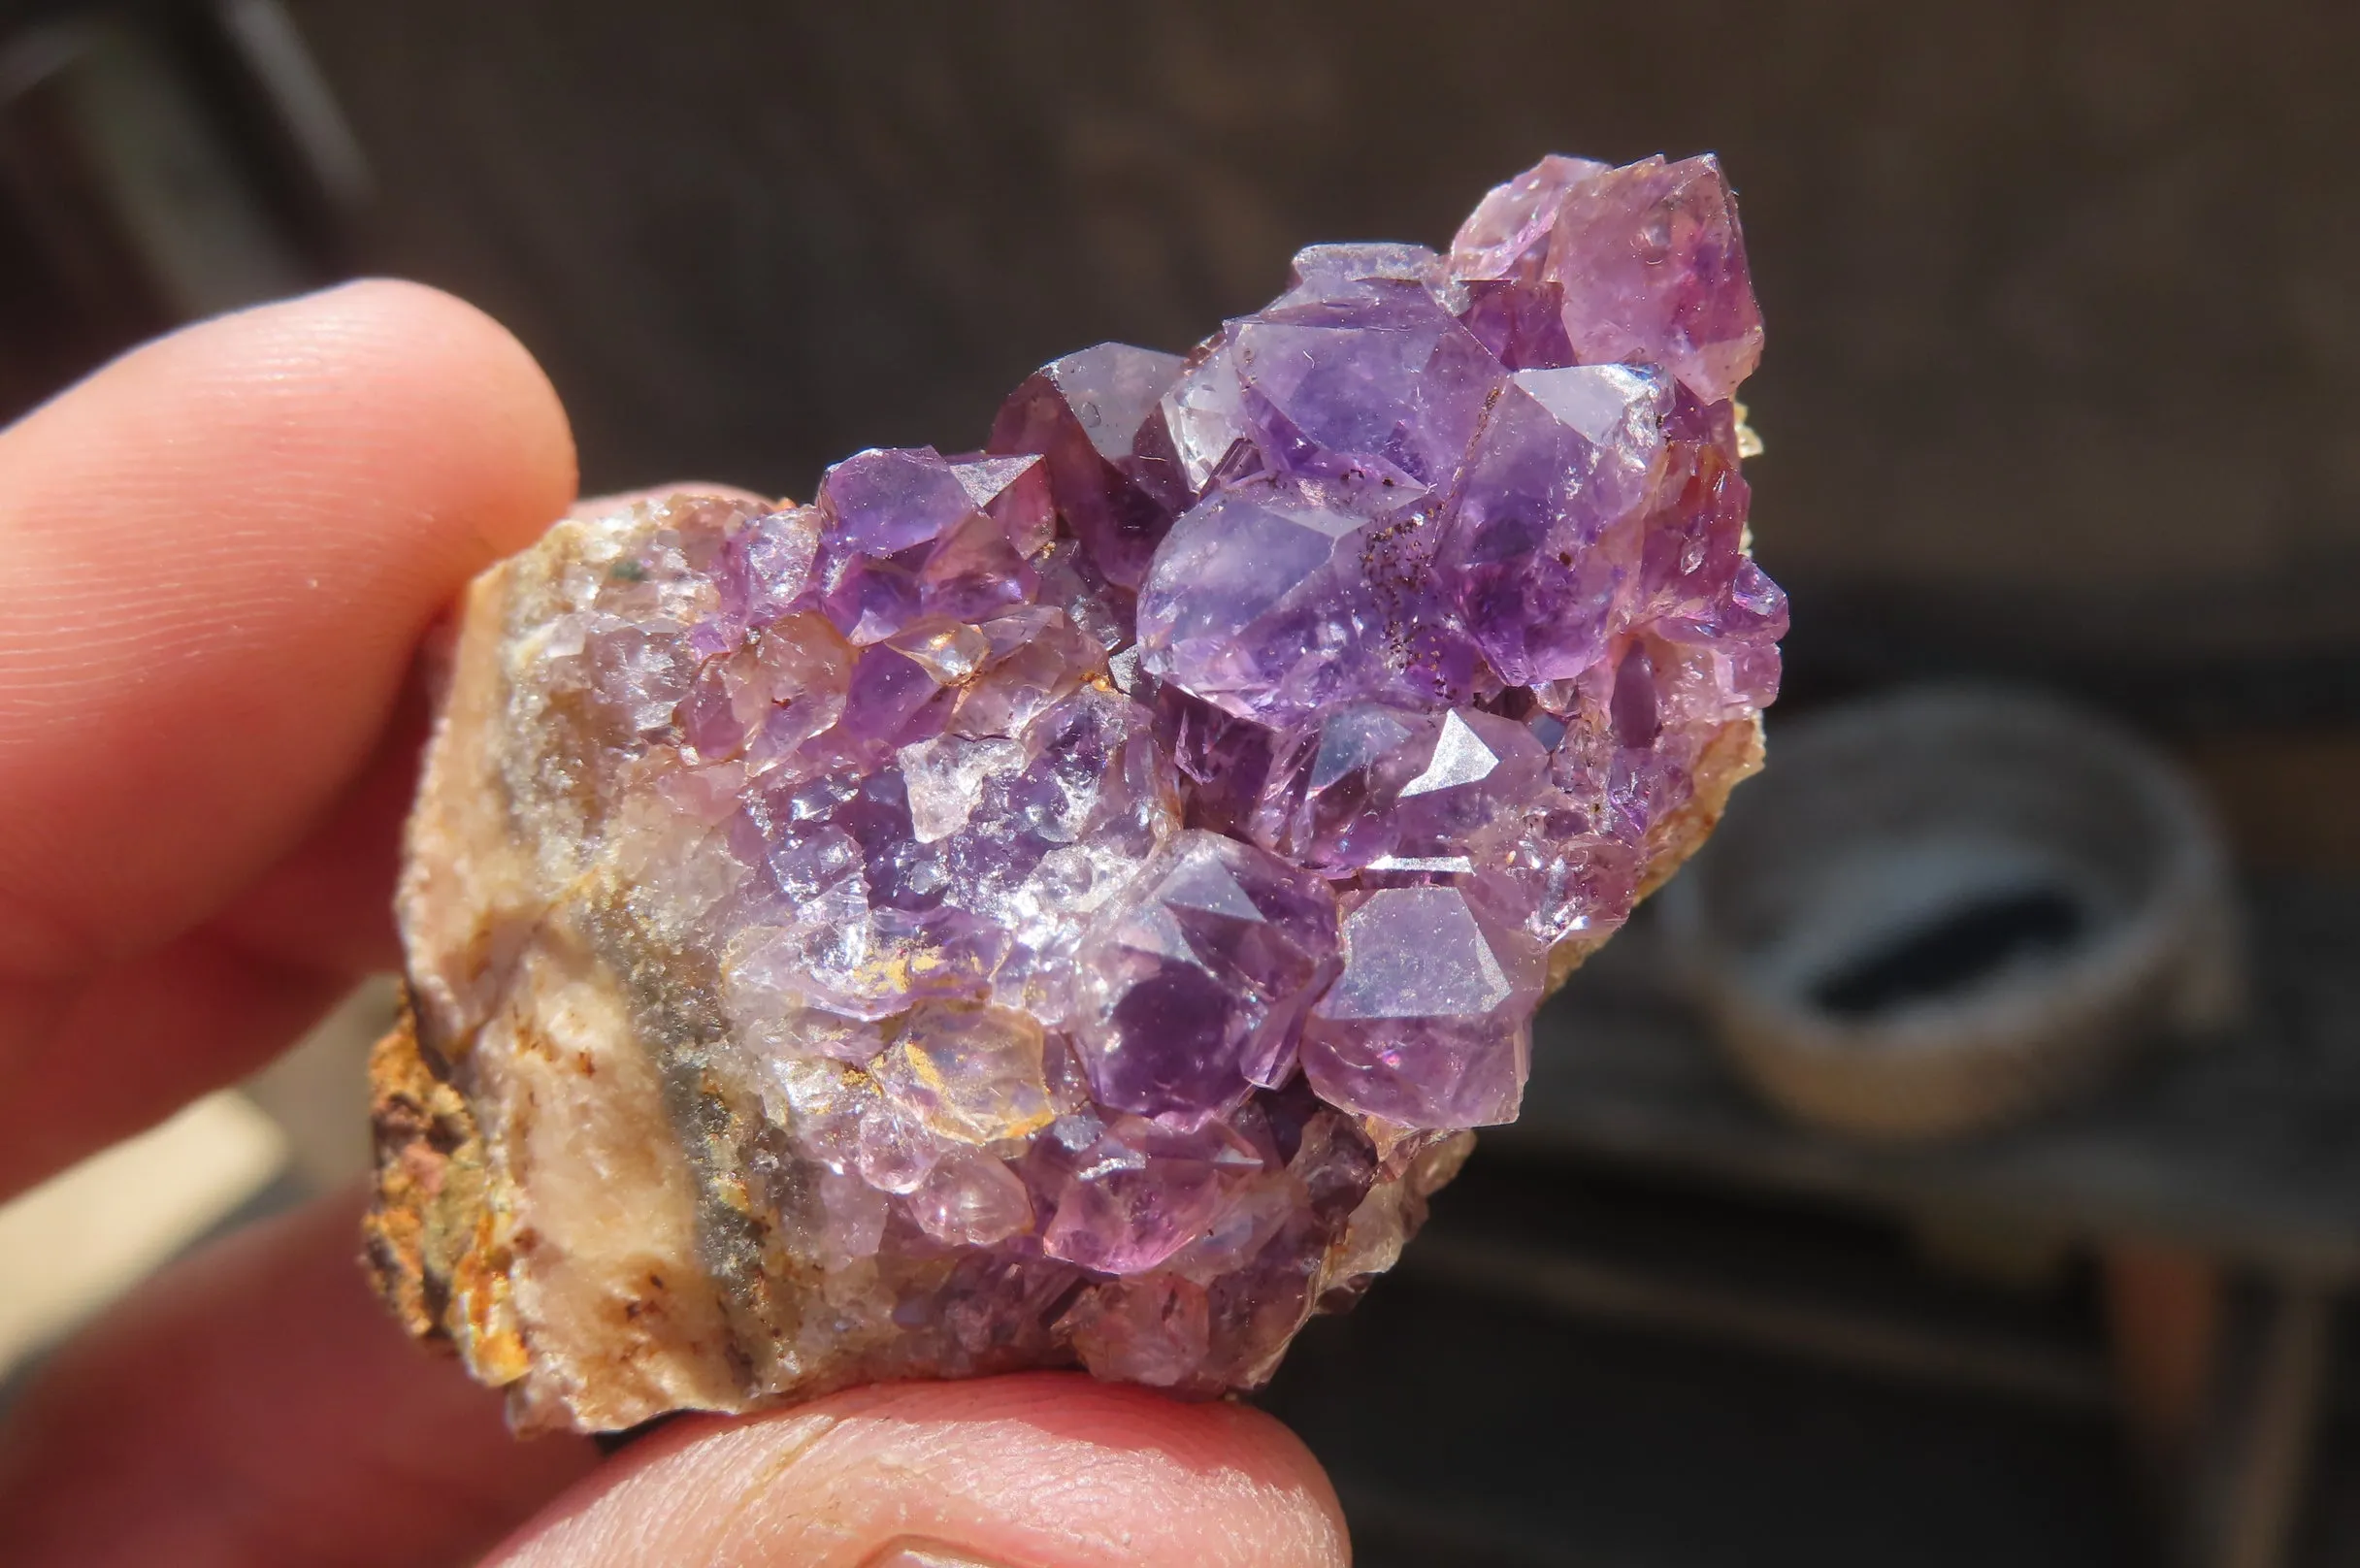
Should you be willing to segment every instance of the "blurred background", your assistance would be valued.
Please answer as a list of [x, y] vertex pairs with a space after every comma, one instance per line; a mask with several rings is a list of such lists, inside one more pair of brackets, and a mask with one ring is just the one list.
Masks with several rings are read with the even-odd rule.
[[[1293, 250], [1323, 238], [1446, 240], [1482, 190], [1554, 149], [1614, 159], [1717, 150], [1738, 190], [1770, 343], [1747, 398], [1768, 450], [1750, 464], [1758, 554], [1795, 606], [1771, 748], [1933, 681], [2036, 694], [2129, 758], [2130, 776], [2029, 752], [2014, 765], [2064, 801], [1998, 827], [2055, 859], [2156, 791], [2199, 802], [2132, 835], [2081, 916], [2008, 889], [1802, 909], [1791, 922], [1852, 931], [1866, 991], [1814, 992], [1844, 1062], [1898, 1049], [1879, 1022], [2014, 1020], [1926, 1114], [1881, 1124], [1875, 1085], [1813, 1098], [1746, 1040], [1748, 956], [1715, 948], [1713, 898], [1743, 905], [1746, 866], [1715, 865], [1681, 921], [1651, 909], [1551, 1006], [1525, 1123], [1491, 1138], [1402, 1266], [1354, 1316], [1314, 1324], [1267, 1397], [1332, 1467], [1366, 1564], [2320, 1564], [2360, 1559], [2360, 1369], [2347, 1292], [2360, 1254], [2360, 10], [2300, 0], [1627, 6], [1358, 3], [938, 7], [597, 0], [198, 0], [13, 8], [0, 29], [0, 416], [16, 414], [133, 342], [182, 320], [367, 271], [419, 277], [483, 305], [541, 357], [573, 410], [589, 489], [697, 475], [805, 496], [824, 464], [865, 444], [975, 445], [1002, 395], [1042, 360], [1110, 337], [1176, 351], [1279, 290]], [[16, 1361], [188, 1238], [344, 1179], [367, 1160], [357, 1053], [391, 1004], [378, 986], [258, 1083], [108, 1159], [218, 1168], [178, 1214], [120, 1215], [92, 1169], [0, 1214], [0, 1353]], [[1871, 812], [1890, 843], [1951, 831], [1906, 778], [1883, 787], [1928, 822]], [[2088, 977], [2135, 937], [2150, 962], [2091, 1002]]]

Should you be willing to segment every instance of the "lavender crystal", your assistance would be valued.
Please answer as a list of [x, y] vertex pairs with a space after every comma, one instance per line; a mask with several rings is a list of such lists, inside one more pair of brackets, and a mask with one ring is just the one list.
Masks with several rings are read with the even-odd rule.
[[[1386, 1266], [1477, 1127], [1516, 1116], [1538, 999], [1708, 828], [1776, 688], [1785, 599], [1748, 557], [1737, 391], [1761, 344], [1732, 198], [1711, 157], [1608, 166], [1557, 156], [1487, 195], [1446, 254], [1398, 244], [1311, 246], [1283, 296], [1180, 357], [1109, 343], [1054, 361], [1008, 399], [981, 454], [866, 450], [829, 470], [808, 507], [676, 501], [576, 529], [545, 574], [547, 607], [505, 626], [506, 724], [546, 735], [502, 774], [531, 822], [568, 824], [537, 850], [559, 877], [611, 865], [624, 888], [599, 925], [643, 1013], [694, 1015], [650, 1043], [678, 1102], [735, 1106], [686, 1139], [760, 1237], [724, 1290], [749, 1400], [869, 1376], [966, 1373], [1073, 1357], [1096, 1372], [1202, 1393], [1263, 1379], [1305, 1316]], [[412, 918], [413, 980], [442, 1037], [480, 1028]]]

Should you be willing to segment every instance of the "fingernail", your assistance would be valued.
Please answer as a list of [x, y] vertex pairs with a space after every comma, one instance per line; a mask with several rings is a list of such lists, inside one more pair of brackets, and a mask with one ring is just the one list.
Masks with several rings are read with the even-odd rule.
[[1013, 1565], [992, 1562], [937, 1542], [909, 1538], [901, 1538], [887, 1545], [879, 1553], [864, 1562], [863, 1568], [1013, 1568]]

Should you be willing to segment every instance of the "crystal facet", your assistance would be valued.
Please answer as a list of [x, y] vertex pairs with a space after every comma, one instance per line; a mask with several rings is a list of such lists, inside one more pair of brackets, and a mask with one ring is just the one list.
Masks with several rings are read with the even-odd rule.
[[525, 1426], [624, 1427], [675, 1408], [746, 1409], [863, 1380], [1069, 1364], [1198, 1396], [1262, 1382], [1309, 1313], [1343, 1306], [1393, 1259], [1480, 1127], [1517, 1114], [1537, 1000], [1693, 848], [1758, 754], [1758, 712], [1776, 695], [1786, 599], [1748, 555], [1739, 387], [1761, 344], [1732, 197], [1710, 157], [1609, 166], [1555, 157], [1488, 195], [1445, 253], [1393, 242], [1305, 248], [1282, 296], [1181, 356], [1108, 343], [1050, 363], [1016, 389], [978, 454], [869, 449], [828, 469], [809, 506], [681, 497], [567, 522], [472, 589], [410, 838], [401, 900], [415, 1027], [379, 1049], [382, 1173], [371, 1242], [385, 1291], [417, 1331], [449, 1335]]
[[1078, 976], [1086, 997], [1074, 1032], [1099, 1104], [1186, 1122], [1214, 1114], [1244, 1099], [1253, 1086], [1277, 1087], [1292, 1074], [1302, 1013], [1334, 973], [1337, 939], [1336, 898], [1325, 880], [1254, 846], [1211, 832], [1185, 832], [1131, 885], [1079, 954]]

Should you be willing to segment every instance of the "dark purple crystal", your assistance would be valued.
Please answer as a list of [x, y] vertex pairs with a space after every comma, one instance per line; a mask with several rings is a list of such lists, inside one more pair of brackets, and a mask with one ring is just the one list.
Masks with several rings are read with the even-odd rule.
[[1099, 1103], [1154, 1116], [1196, 1121], [1242, 1101], [1254, 1086], [1276, 1087], [1292, 1076], [1301, 1015], [1335, 972], [1337, 922], [1334, 895], [1323, 879], [1252, 845], [1211, 832], [1182, 832], [1110, 910], [1078, 957], [1084, 1000], [1075, 1022], [1075, 1037]]
[[1181, 368], [1180, 357], [1118, 343], [1104, 343], [1051, 363], [1026, 381], [1010, 398], [995, 422], [987, 449], [996, 454], [1039, 454], [1045, 459], [1057, 509], [1101, 578], [1119, 588], [1135, 588], [1184, 495], [1168, 463], [1159, 462], [1141, 437]]

